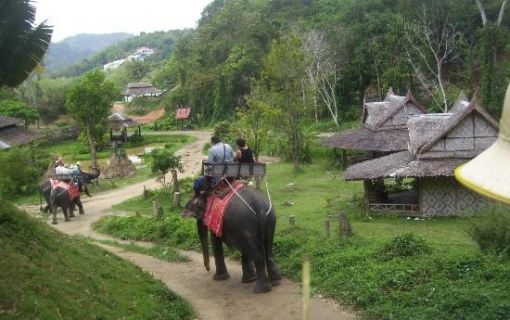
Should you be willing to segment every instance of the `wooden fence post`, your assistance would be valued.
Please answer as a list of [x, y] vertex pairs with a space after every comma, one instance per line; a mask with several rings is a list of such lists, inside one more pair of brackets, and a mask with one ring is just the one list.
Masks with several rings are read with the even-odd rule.
[[143, 196], [144, 200], [147, 200], [148, 198], [148, 191], [145, 186], [144, 184], [143, 189], [144, 187], [143, 192]]
[[296, 226], [295, 225], [295, 217], [294, 215], [290, 215], [289, 218], [289, 225], [292, 227]]
[[330, 238], [331, 230], [330, 232], [331, 227], [330, 220], [328, 219], [326, 219], [324, 225], [326, 238]]
[[180, 192], [180, 188], [178, 179], [177, 174], [177, 170], [173, 169], [171, 170], [172, 182], [172, 193], [179, 192]]
[[180, 192], [174, 192], [174, 206], [178, 208], [180, 207], [181, 196]]
[[339, 217], [339, 235], [344, 238], [352, 235], [352, 228], [348, 219], [346, 215], [344, 214], [340, 214]]
[[161, 205], [159, 201], [153, 201], [153, 214], [154, 218], [160, 218], [162, 215], [162, 209]]

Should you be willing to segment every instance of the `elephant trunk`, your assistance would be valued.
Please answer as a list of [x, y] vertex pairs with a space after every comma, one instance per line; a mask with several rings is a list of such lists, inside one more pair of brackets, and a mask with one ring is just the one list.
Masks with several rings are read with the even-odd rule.
[[201, 244], [202, 248], [203, 254], [204, 265], [207, 271], [210, 271], [209, 252], [208, 231], [206, 227], [201, 219], [197, 219], [197, 229]]

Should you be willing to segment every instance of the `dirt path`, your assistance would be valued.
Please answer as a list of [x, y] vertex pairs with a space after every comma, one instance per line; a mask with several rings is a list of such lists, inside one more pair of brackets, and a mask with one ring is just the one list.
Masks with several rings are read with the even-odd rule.
[[[231, 276], [230, 280], [219, 282], [212, 280], [212, 272], [207, 272], [203, 266], [201, 254], [193, 252], [184, 252], [192, 261], [185, 263], [172, 263], [164, 262], [152, 257], [125, 251], [116, 247], [102, 246], [108, 250], [132, 262], [165, 283], [168, 287], [188, 301], [197, 312], [199, 319], [217, 320], [234, 319], [246, 320], [257, 319], [269, 319], [292, 320], [302, 318], [300, 288], [285, 279], [268, 294], [253, 294], [253, 283], [245, 284], [241, 283], [241, 267], [236, 261], [227, 261], [227, 266]], [[152, 179], [147, 181], [83, 199], [86, 214], [72, 218], [71, 222], [65, 223], [61, 214], [58, 215], [58, 223], [55, 227], [60, 231], [70, 234], [78, 234], [97, 239], [111, 239], [106, 236], [98, 234], [91, 229], [91, 224], [103, 216], [108, 214], [111, 206], [142, 193], [144, 184], [147, 188], [155, 188], [161, 185]], [[202, 158], [202, 149], [210, 136], [210, 132], [187, 131], [174, 134], [187, 134], [195, 136], [199, 139], [178, 152], [182, 157], [186, 172], [179, 177], [192, 176], [198, 172]], [[311, 319], [356, 319], [354, 314], [330, 300], [325, 299], [313, 298], [311, 304]]]

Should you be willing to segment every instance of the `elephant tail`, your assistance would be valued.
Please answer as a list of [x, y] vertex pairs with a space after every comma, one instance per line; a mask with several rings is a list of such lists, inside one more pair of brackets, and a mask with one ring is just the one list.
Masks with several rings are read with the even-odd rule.
[[42, 192], [43, 191], [39, 190], [39, 195], [40, 205], [40, 209], [41, 213], [43, 211], [42, 200]]

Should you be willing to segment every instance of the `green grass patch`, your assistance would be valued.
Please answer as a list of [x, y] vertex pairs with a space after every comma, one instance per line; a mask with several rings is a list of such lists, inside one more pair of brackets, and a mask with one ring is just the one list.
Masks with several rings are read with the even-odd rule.
[[20, 211], [6, 201], [0, 200], [0, 271], [0, 318], [5, 319], [195, 319], [194, 312], [188, 304], [159, 281], [154, 280], [150, 275], [134, 265], [96, 246], [79, 239], [65, 235]]
[[[325, 161], [304, 165], [298, 173], [294, 173], [290, 164], [268, 164], [268, 185], [278, 218], [275, 240], [275, 252], [279, 265], [286, 276], [295, 281], [300, 281], [303, 257], [310, 256], [312, 264], [312, 286], [317, 293], [336, 298], [360, 308], [366, 318], [404, 319], [510, 319], [510, 300], [507, 289], [510, 285], [510, 263], [494, 255], [483, 255], [467, 231], [482, 218], [477, 217], [463, 218], [410, 219], [394, 215], [367, 216], [361, 205], [363, 190], [361, 183], [344, 181], [342, 171], [331, 170]], [[115, 209], [130, 210], [139, 213], [129, 217], [104, 217], [97, 225], [98, 231], [129, 239], [170, 243], [184, 248], [199, 247], [193, 220], [186, 220], [177, 215], [178, 211], [168, 205], [161, 220], [150, 218], [152, 198], [147, 201], [138, 196], [119, 205]], [[339, 236], [337, 215], [345, 213], [350, 219], [354, 235], [344, 240]], [[329, 217], [332, 227], [331, 239], [326, 239], [324, 231], [324, 220]], [[170, 236], [176, 230], [186, 230], [187, 237]], [[288, 221], [290, 215], [295, 215], [296, 227], [290, 227]], [[165, 197], [155, 193], [154, 199], [160, 196], [162, 201]]]
[[103, 240], [87, 239], [93, 243], [99, 243], [103, 244], [117, 247], [128, 251], [142, 254], [152, 256], [161, 260], [169, 262], [186, 262], [190, 261], [189, 258], [183, 255], [173, 247], [158, 245], [142, 246], [132, 242], [127, 244], [121, 243], [117, 241], [107, 240]]

